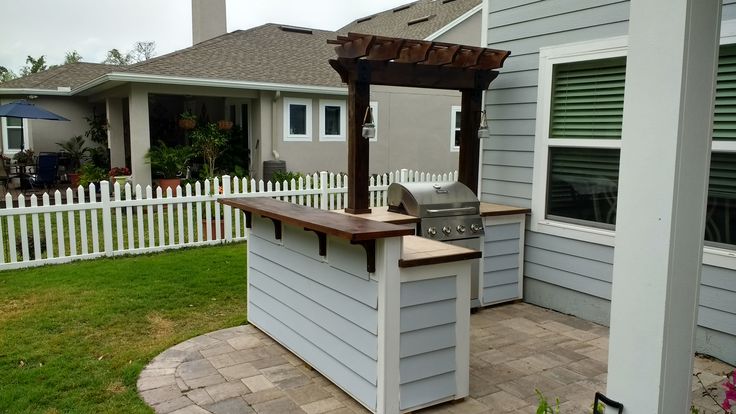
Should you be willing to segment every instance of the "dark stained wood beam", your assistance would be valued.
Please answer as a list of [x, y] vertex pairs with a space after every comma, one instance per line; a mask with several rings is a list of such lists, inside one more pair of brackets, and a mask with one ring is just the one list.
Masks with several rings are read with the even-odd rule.
[[364, 114], [369, 106], [370, 98], [370, 73], [366, 72], [366, 69], [361, 67], [358, 71], [357, 79], [351, 79], [348, 83], [348, 185], [348, 203], [345, 211], [352, 214], [370, 213], [369, 202], [369, 141], [362, 136], [362, 129]]
[[[343, 81], [347, 83], [357, 80], [359, 76], [368, 77], [370, 84], [377, 85], [455, 90], [474, 89], [486, 90], [494, 78], [498, 77], [498, 72], [492, 71], [469, 70], [463, 68], [448, 66], [440, 66], [363, 60], [339, 59], [329, 61], [331, 65], [340, 75]], [[361, 74], [359, 75], [359, 65]]]
[[478, 136], [482, 106], [482, 96], [483, 90], [475, 89], [462, 89], [461, 107], [460, 147], [459, 152], [458, 181], [464, 184], [477, 195], [478, 189], [480, 142]]

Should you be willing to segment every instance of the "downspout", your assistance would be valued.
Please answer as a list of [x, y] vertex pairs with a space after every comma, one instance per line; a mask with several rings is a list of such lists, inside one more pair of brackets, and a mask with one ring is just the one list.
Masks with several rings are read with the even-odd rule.
[[[271, 138], [271, 142], [272, 154], [277, 161], [279, 158], [278, 152], [276, 150], [277, 139], [276, 136], [276, 129], [277, 121], [276, 117], [277, 111], [277, 103], [281, 98], [281, 91], [277, 90], [273, 98], [272, 105], [272, 119]], [[283, 113], [282, 116], [286, 116]]]

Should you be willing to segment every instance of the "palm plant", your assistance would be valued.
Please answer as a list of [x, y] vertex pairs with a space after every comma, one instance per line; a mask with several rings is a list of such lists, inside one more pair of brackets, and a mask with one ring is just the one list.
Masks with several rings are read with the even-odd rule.
[[66, 153], [70, 160], [69, 167], [72, 173], [78, 171], [82, 163], [86, 159], [90, 149], [85, 145], [86, 143], [84, 139], [81, 135], [71, 137], [68, 141], [61, 143], [57, 142], [57, 145]]

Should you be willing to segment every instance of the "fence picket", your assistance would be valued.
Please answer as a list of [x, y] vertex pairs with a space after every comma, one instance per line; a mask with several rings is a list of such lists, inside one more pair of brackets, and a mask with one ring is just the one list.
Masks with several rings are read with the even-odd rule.
[[[69, 235], [69, 246], [70, 256], [76, 256], [77, 254], [76, 232], [75, 215], [74, 211], [70, 210], [68, 213]], [[66, 197], [67, 205], [73, 205], [73, 192], [71, 188], [67, 188]]]
[[[139, 204], [136, 208], [138, 240], [138, 248], [145, 248], [145, 233], [143, 211], [143, 206]], [[135, 188], [135, 199], [138, 201], [143, 200], [142, 188], [139, 183]], [[131, 185], [126, 182], [126, 189]]]
[[[26, 262], [30, 260], [29, 256], [28, 241], [27, 222], [27, 218], [25, 214], [20, 214], [20, 231], [21, 253], [22, 261]], [[22, 194], [18, 198], [18, 207], [21, 212], [25, 209], [25, 198]]]
[[[46, 243], [47, 258], [54, 258], [54, 252], [53, 248], [54, 246], [52, 234], [51, 218], [51, 214], [47, 211], [44, 215], [44, 223]], [[49, 207], [51, 206], [49, 194], [45, 192], [42, 197], [44, 207]], [[8, 198], [10, 197], [8, 194]]]
[[[15, 263], [17, 260], [16, 241], [15, 230], [14, 217], [9, 215], [7, 218], [8, 247], [9, 253], [9, 259], [11, 263]], [[6, 194], [6, 205], [9, 205], [12, 210], [13, 202], [11, 194]]]
[[[56, 214], [57, 236], [57, 257], [67, 257], [66, 251], [64, 235], [64, 228], [63, 213], [59, 210]], [[56, 190], [54, 196], [54, 205], [58, 207], [62, 205], [61, 191]]]
[[[39, 224], [39, 214], [36, 213], [31, 215], [32, 226], [32, 230], [34, 245], [34, 260], [42, 260], [41, 240], [41, 236]], [[38, 207], [38, 201], [37, 196], [33, 194], [30, 199], [30, 204], [32, 208]], [[0, 250], [2, 250], [2, 238], [0, 235]], [[0, 227], [0, 234], [2, 233], [2, 229]], [[2, 263], [2, 259], [0, 256], [0, 263]]]
[[119, 207], [122, 200], [121, 195], [120, 186], [118, 182], [113, 183], [114, 200], [117, 206], [115, 209], [116, 228], [117, 242], [117, 250], [124, 251], [123, 234], [122, 209]]
[[[5, 238], [4, 237], [5, 233], [3, 230], [3, 223], [1, 218], [0, 220], [0, 263], [5, 263], [5, 250], [4, 246], [5, 242]], [[12, 205], [12, 195], [11, 197], [9, 193], [6, 193], [6, 206], [10, 205], [11, 207]], [[11, 244], [9, 239], [7, 240], [8, 244], [8, 245], [10, 249]], [[10, 204], [7, 203], [7, 200], [9, 196], [10, 198]]]
[[[202, 218], [202, 203], [197, 201], [196, 206], [196, 215], [197, 237], [197, 241], [202, 243], [203, 239]], [[201, 196], [201, 186], [199, 180], [195, 184], [195, 194], [199, 199]]]
[[[128, 205], [132, 199], [132, 194], [130, 185], [127, 182], [124, 186], [124, 192], [126, 204], [125, 211], [125, 217], [127, 232], [127, 247], [129, 251], [135, 248], [135, 236], [134, 232], [133, 211], [132, 207]], [[119, 185], [116, 181], [115, 185]]]
[[[153, 205], [149, 204], [147, 207], [147, 214], [148, 236], [149, 237], [148, 244], [148, 248], [153, 248], [156, 246], [155, 241], [154, 215], [153, 210]], [[151, 186], [147, 184], [146, 189], [146, 199], [150, 201], [153, 197], [153, 191]]]
[[177, 184], [176, 191], [176, 198], [180, 201], [176, 203], [177, 213], [177, 226], [178, 240], [178, 244], [183, 245], [184, 243], [184, 216], [183, 205], [180, 200], [182, 199], [183, 195], [181, 186]]
[[[162, 247], [166, 245], [165, 233], [164, 218], [164, 206], [162, 202], [157, 205], [157, 212], [158, 236], [158, 246]], [[156, 190], [156, 199], [161, 202], [163, 198], [163, 192], [161, 187], [157, 185]]]
[[[232, 242], [232, 216], [231, 207], [226, 205], [220, 206], [220, 202], [215, 204], [219, 207], [222, 208], [223, 212], [224, 220], [224, 230], [225, 234], [221, 235], [220, 240], [224, 240], [227, 242]], [[222, 188], [221, 197], [229, 197], [231, 190], [231, 182], [229, 176], [226, 175], [222, 177]], [[218, 223], [217, 229], [221, 231], [221, 227]]]
[[[188, 243], [194, 243], [193, 220], [194, 218], [192, 214], [192, 205], [191, 201], [186, 203], [187, 225], [187, 239]], [[185, 193], [187, 198], [191, 198], [192, 194], [192, 189], [191, 184], [187, 183], [185, 187]]]
[[174, 206], [171, 202], [173, 196], [173, 192], [171, 187], [166, 187], [166, 197], [169, 202], [166, 206], [166, 215], [168, 227], [168, 246], [173, 246], [175, 243], [174, 218]]
[[[212, 240], [212, 221], [211, 202], [207, 199], [204, 206], [205, 208], [205, 219], [206, 227], [205, 225], [206, 231], [205, 240], [210, 241]], [[210, 184], [209, 180], [205, 180], [204, 187], [205, 195], [208, 196], [211, 194], [210, 189]]]
[[[95, 208], [91, 210], [92, 243], [93, 245], [93, 253], [99, 253], [99, 247], [97, 215], [97, 209]], [[109, 185], [107, 181], [100, 182], [101, 188], [101, 193], [109, 195]], [[109, 208], [103, 208], [103, 221], [109, 224], [109, 217], [105, 220], [105, 212], [109, 212]], [[96, 204], [96, 196], [94, 193], [90, 193], [90, 203]], [[103, 236], [107, 239], [107, 235]], [[104, 223], [103, 228], [104, 230]]]
[[[79, 219], [80, 237], [81, 251], [83, 255], [89, 254], [87, 231], [87, 211], [83, 209], [79, 211]], [[77, 194], [78, 204], [82, 205], [87, 204], [85, 201], [85, 194], [83, 189], [77, 188]]]

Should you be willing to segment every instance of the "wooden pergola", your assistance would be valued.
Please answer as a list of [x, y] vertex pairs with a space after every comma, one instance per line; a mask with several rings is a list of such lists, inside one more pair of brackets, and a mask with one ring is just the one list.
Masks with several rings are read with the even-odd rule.
[[477, 194], [480, 146], [478, 136], [482, 104], [482, 94], [499, 73], [493, 70], [500, 68], [511, 52], [478, 47], [419, 40], [386, 37], [355, 33], [350, 33], [346, 36], [338, 36], [336, 40], [327, 40], [331, 44], [336, 44], [337, 59], [330, 60], [330, 65], [340, 74], [342, 81], [348, 84], [348, 205], [346, 211], [354, 214], [369, 213], [369, 141], [362, 137], [363, 117], [369, 105], [371, 84], [378, 85], [456, 90], [461, 92], [461, 118], [458, 180]]

